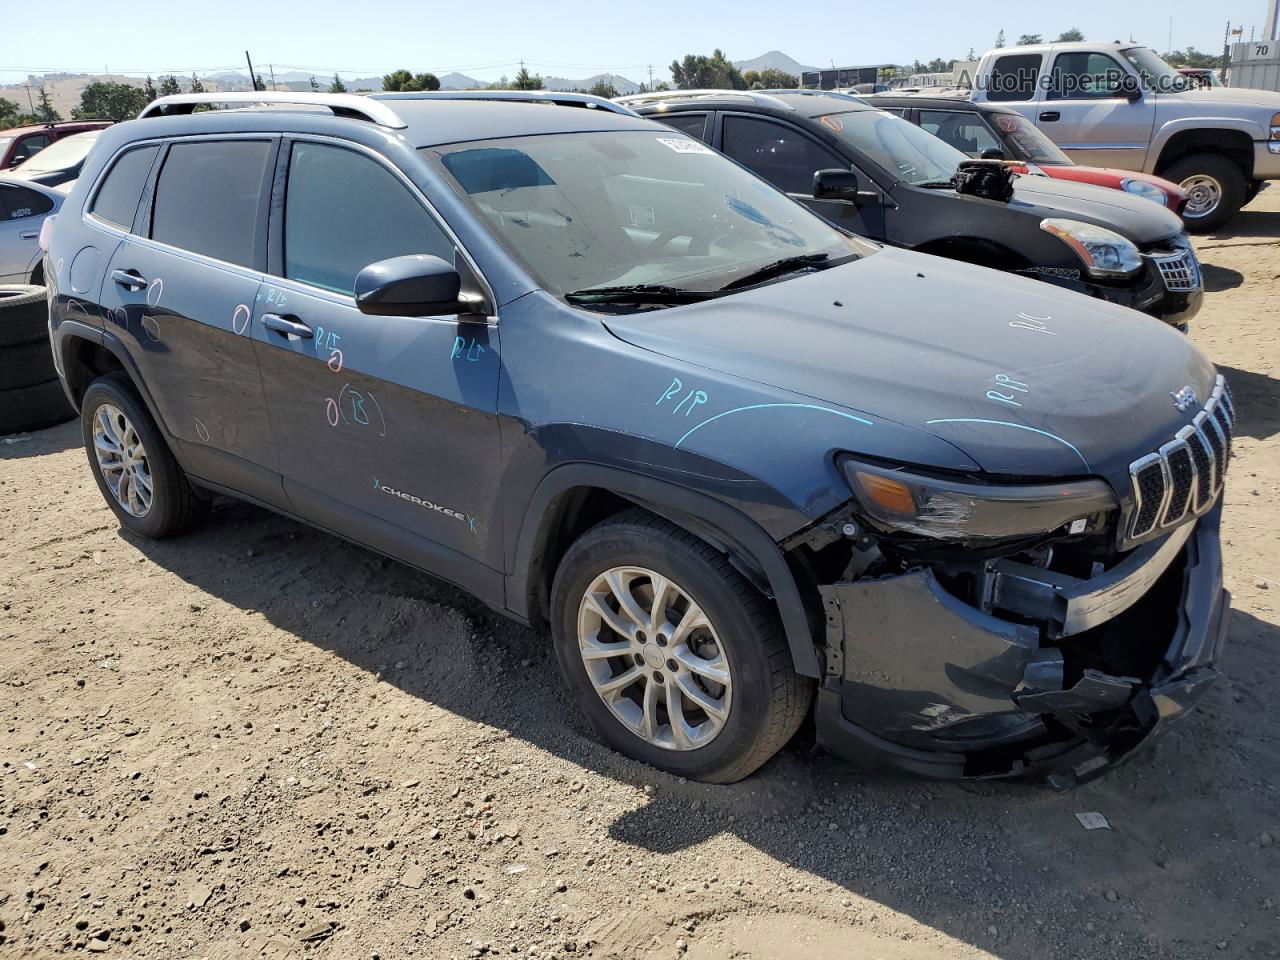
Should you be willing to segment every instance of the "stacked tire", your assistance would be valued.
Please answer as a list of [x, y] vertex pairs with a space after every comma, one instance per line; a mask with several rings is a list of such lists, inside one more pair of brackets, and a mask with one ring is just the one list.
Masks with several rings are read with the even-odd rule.
[[47, 325], [46, 289], [41, 286], [19, 285], [0, 285], [0, 435], [40, 429], [69, 420], [76, 415], [61, 387], [53, 361]]

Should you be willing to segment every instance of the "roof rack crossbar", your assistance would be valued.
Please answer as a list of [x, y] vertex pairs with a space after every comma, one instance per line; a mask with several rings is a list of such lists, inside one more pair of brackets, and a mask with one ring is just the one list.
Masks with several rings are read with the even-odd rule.
[[196, 106], [206, 104], [235, 104], [244, 106], [303, 105], [328, 108], [337, 116], [365, 120], [388, 128], [402, 129], [407, 126], [403, 119], [384, 103], [360, 95], [333, 93], [303, 93], [258, 91], [254, 92], [213, 92], [180, 94], [158, 98], [141, 111], [138, 118], [192, 113]]
[[614, 102], [626, 105], [634, 103], [653, 103], [678, 100], [735, 97], [747, 99], [779, 109], [791, 110], [795, 109], [778, 98], [762, 91], [706, 88], [708, 89], [685, 89], [670, 91], [659, 91], [629, 95], [617, 98]]
[[463, 91], [433, 91], [393, 92], [374, 94], [374, 99], [386, 102], [402, 99], [469, 100], [519, 102], [543, 102], [561, 106], [569, 106], [605, 110], [622, 115], [635, 116], [633, 111], [618, 103], [592, 94], [554, 91], [482, 90]]

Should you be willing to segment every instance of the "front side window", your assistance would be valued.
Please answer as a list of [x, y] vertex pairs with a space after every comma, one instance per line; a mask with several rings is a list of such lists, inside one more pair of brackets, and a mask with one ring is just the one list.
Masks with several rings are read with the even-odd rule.
[[1128, 76], [1116, 60], [1105, 54], [1089, 51], [1076, 51], [1059, 54], [1055, 60], [1048, 99], [1105, 99], [1123, 96], [1123, 88]]
[[874, 249], [848, 236], [701, 143], [671, 131], [648, 129], [511, 138], [424, 149], [423, 154], [438, 163], [493, 234], [527, 265], [541, 285], [556, 296], [601, 286], [664, 285], [692, 291], [715, 291], [784, 258], [799, 256], [835, 263]]
[[38, 134], [25, 137], [19, 143], [17, 151], [13, 159], [15, 163], [25, 161], [33, 157], [47, 147], [52, 141], [48, 135]]
[[11, 186], [0, 186], [0, 218], [8, 220], [19, 220], [47, 213], [53, 208], [53, 202], [49, 197], [31, 189]]
[[827, 115], [819, 118], [821, 123], [863, 156], [903, 182], [917, 186], [940, 186], [949, 184], [960, 162], [966, 159], [965, 155], [941, 140], [902, 118], [877, 110], [863, 110]]
[[1012, 54], [994, 58], [987, 81], [987, 99], [991, 101], [1004, 102], [1022, 102], [1034, 99], [1042, 58], [1040, 54]]
[[434, 255], [454, 264], [454, 244], [404, 185], [379, 163], [346, 148], [300, 141], [292, 146], [286, 195], [284, 230], [285, 277], [335, 292], [353, 294], [356, 275], [369, 264], [392, 257], [413, 254]]
[[723, 131], [723, 152], [785, 192], [812, 196], [814, 172], [825, 169], [850, 169], [847, 161], [790, 126], [759, 118], [740, 116], [725, 116]]
[[1003, 150], [1001, 145], [976, 113], [968, 111], [947, 111], [919, 110], [919, 126], [969, 157], [978, 158], [987, 150]]
[[[44, 173], [70, 169], [83, 161], [98, 138], [97, 131], [65, 137], [40, 150], [38, 154], [32, 156], [21, 165], [20, 170], [25, 175]], [[25, 150], [22, 145], [19, 150]]]
[[111, 168], [97, 194], [90, 212], [100, 218], [127, 230], [131, 228], [140, 198], [154, 159], [160, 147], [154, 145], [131, 150], [122, 155]]
[[240, 266], [253, 266], [264, 176], [272, 147], [268, 141], [250, 140], [179, 142], [171, 146], [157, 179], [150, 237], [160, 242]]

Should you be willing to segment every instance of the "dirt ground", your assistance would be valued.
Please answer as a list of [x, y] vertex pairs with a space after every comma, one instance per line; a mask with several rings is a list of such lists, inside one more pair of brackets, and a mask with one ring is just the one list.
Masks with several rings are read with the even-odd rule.
[[[1222, 367], [1234, 388], [1240, 421], [1226, 496], [1226, 581], [1236, 600], [1222, 680], [1196, 715], [1134, 763], [1072, 793], [1001, 784], [941, 784], [860, 774], [813, 751], [803, 736], [755, 776], [729, 788], [682, 782], [621, 758], [595, 742], [561, 690], [548, 643], [453, 590], [364, 551], [241, 503], [219, 501], [210, 524], [190, 537], [157, 545], [122, 534], [91, 480], [74, 422], [0, 447], [0, 956], [46, 957], [81, 951], [140, 958], [306, 957], [365, 958], [508, 956], [729, 960], [874, 958], [1189, 958], [1280, 954], [1280, 399], [1280, 188], [1269, 189], [1221, 235], [1199, 240], [1210, 294], [1192, 335]], [[1085, 831], [1074, 814], [1100, 811], [1111, 828]]]

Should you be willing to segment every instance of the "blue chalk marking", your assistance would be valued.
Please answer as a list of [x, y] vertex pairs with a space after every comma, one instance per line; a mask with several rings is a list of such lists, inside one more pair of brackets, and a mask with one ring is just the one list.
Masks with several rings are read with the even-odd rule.
[[373, 480], [373, 488], [376, 490], [380, 489], [380, 485], [378, 479], [375, 477]]
[[456, 336], [453, 345], [451, 355], [451, 359], [456, 359], [461, 354], [466, 342], [464, 338], [460, 336]]
[[658, 405], [676, 394], [682, 389], [682, 383], [678, 378], [674, 378], [671, 384], [667, 389], [655, 402], [655, 405]]
[[768, 403], [757, 404], [736, 408], [718, 414], [703, 421], [686, 432], [673, 446], [677, 449], [690, 436], [704, 426], [729, 415], [752, 410], [779, 408], [808, 409], [833, 414], [872, 427], [873, 422], [862, 417], [829, 408], [811, 404], [795, 403]]
[[926, 421], [927, 425], [943, 423], [970, 423], [1007, 426], [1039, 434], [1059, 442], [1071, 449], [1079, 458], [1087, 469], [1091, 469], [1088, 462], [1077, 447], [1061, 437], [1044, 430], [1022, 424], [1012, 422], [973, 418], [950, 418]]
[[477, 518], [471, 515], [467, 515], [467, 521], [471, 534], [477, 534], [476, 525]]

